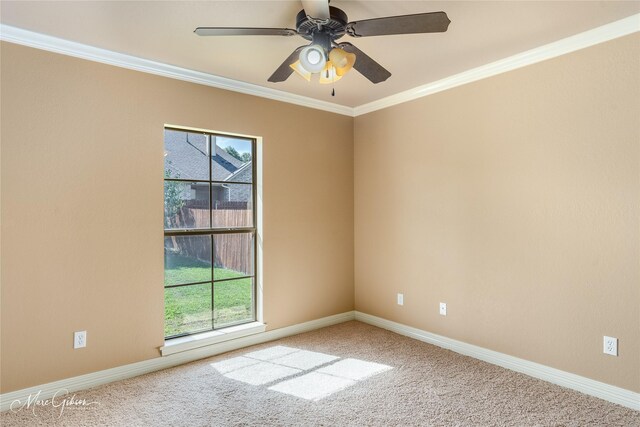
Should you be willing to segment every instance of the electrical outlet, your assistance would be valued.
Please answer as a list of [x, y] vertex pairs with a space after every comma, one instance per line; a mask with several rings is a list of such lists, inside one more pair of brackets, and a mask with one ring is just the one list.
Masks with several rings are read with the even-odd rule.
[[604, 353], [609, 355], [618, 356], [618, 339], [614, 337], [612, 337], [604, 336], [604, 344], [603, 351]]
[[447, 307], [446, 303], [440, 302], [439, 307], [439, 314], [445, 316], [447, 315]]
[[74, 349], [82, 348], [86, 347], [86, 331], [77, 331], [79, 332], [74, 332]]
[[403, 307], [404, 297], [402, 293], [398, 293], [397, 296], [397, 304]]

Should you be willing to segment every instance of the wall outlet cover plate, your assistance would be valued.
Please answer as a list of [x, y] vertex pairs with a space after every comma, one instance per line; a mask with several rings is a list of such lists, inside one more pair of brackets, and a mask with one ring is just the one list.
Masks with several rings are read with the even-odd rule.
[[74, 332], [74, 349], [82, 348], [86, 347], [86, 331], [77, 331], [79, 332]]
[[604, 336], [603, 345], [603, 352], [606, 354], [614, 356], [618, 356], [618, 342], [617, 338], [613, 337]]

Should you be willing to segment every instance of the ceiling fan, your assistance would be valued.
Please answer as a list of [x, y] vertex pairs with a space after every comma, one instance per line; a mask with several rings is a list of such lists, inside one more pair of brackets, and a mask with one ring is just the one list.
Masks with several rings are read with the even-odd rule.
[[312, 75], [319, 74], [319, 83], [331, 83], [338, 80], [353, 67], [374, 84], [387, 80], [391, 73], [351, 43], [336, 41], [346, 34], [354, 38], [387, 35], [445, 32], [451, 22], [445, 12], [437, 12], [385, 17], [349, 22], [346, 14], [340, 9], [328, 5], [330, 0], [300, 0], [304, 8], [296, 16], [296, 29], [282, 28], [212, 27], [197, 27], [194, 32], [200, 36], [225, 36], [248, 35], [275, 36], [291, 36], [298, 35], [312, 43], [298, 47], [275, 71], [267, 80], [274, 83], [285, 81], [294, 71], [309, 81]]

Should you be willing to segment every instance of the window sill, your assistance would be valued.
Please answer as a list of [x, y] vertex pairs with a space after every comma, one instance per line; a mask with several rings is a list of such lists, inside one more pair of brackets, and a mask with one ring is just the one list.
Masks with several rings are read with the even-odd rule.
[[266, 325], [260, 322], [253, 322], [245, 324], [230, 327], [219, 330], [206, 332], [178, 338], [171, 339], [165, 342], [164, 346], [159, 348], [163, 357], [165, 356], [205, 346], [219, 343], [263, 332], [266, 330]]

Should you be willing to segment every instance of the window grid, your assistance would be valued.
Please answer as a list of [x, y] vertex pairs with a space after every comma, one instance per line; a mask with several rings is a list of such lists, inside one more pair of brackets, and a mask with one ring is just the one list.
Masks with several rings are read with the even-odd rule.
[[[211, 280], [203, 281], [164, 285], [165, 289], [193, 286], [207, 284], [211, 284], [211, 327], [199, 329], [189, 332], [165, 336], [165, 339], [178, 338], [208, 331], [217, 330], [255, 321], [256, 317], [257, 257], [257, 241], [256, 237], [257, 231], [256, 194], [255, 188], [256, 182], [256, 139], [242, 137], [242, 139], [251, 141], [251, 156], [252, 182], [221, 181], [212, 179], [212, 157], [216, 148], [213, 142], [215, 136], [226, 137], [233, 137], [233, 135], [196, 131], [190, 131], [186, 129], [165, 127], [165, 130], [171, 130], [180, 132], [197, 133], [205, 135], [207, 139], [209, 180], [204, 180], [180, 178], [165, 178], [163, 182], [209, 183], [209, 227], [188, 229], [164, 228], [164, 237], [181, 236], [209, 235], [211, 243]], [[213, 201], [212, 192], [213, 184], [239, 184], [251, 187], [251, 213], [252, 227], [213, 227]], [[215, 274], [215, 258], [216, 250], [214, 236], [225, 234], [246, 234], [251, 232], [252, 238], [252, 252], [253, 274], [228, 278], [216, 279]], [[250, 319], [227, 323], [216, 329], [215, 322], [215, 284], [244, 279], [251, 279], [251, 315]]]

